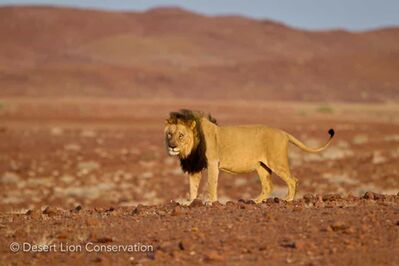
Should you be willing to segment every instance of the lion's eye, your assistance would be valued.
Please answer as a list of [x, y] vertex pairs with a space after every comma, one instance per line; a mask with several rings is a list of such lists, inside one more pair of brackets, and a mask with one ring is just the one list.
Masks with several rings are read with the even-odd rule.
[[179, 134], [179, 139], [183, 139], [184, 138], [184, 134], [182, 133]]

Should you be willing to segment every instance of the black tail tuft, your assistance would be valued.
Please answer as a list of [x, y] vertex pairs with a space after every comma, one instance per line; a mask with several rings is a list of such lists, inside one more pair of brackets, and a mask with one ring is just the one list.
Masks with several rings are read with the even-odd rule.
[[335, 133], [334, 129], [329, 129], [328, 133], [329, 133], [331, 139], [335, 134]]

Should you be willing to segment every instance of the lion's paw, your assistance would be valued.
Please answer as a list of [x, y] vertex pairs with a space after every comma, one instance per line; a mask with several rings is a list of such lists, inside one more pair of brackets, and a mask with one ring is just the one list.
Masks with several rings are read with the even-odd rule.
[[180, 198], [182, 199], [177, 199], [176, 202], [183, 206], [189, 206], [192, 202], [194, 200], [186, 199]]

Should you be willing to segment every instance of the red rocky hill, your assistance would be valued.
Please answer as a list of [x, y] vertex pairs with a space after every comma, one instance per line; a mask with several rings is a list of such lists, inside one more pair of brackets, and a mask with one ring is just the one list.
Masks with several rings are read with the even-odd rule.
[[367, 32], [327, 31], [304, 31], [266, 20], [256, 20], [235, 16], [208, 17], [176, 8], [157, 8], [143, 13], [125, 12], [112, 12], [65, 8], [20, 6], [0, 8], [0, 96], [99, 96], [145, 98], [214, 98], [233, 99], [333, 101], [374, 101], [397, 100], [399, 96], [399, 28], [381, 29]]

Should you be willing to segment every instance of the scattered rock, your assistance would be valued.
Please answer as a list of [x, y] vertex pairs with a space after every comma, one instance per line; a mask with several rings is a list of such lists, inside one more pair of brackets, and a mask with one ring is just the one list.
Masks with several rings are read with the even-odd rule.
[[380, 151], [374, 151], [373, 154], [372, 159], [372, 163], [375, 164], [379, 164], [383, 163], [387, 161], [387, 158], [382, 155]]
[[97, 136], [97, 133], [93, 130], [83, 130], [80, 135], [83, 137], [88, 138], [93, 138]]
[[140, 204], [138, 205], [137, 206], [132, 212], [132, 215], [138, 215], [142, 214], [144, 207], [144, 206]]
[[43, 212], [41, 213], [48, 215], [50, 217], [52, 217], [56, 215], [57, 214], [57, 210], [52, 207], [48, 206], [43, 210]]
[[308, 204], [314, 201], [315, 200], [315, 196], [312, 194], [308, 193], [304, 195], [303, 198], [304, 202]]
[[20, 181], [20, 176], [17, 174], [13, 172], [5, 172], [1, 177], [0, 179], [1, 183], [6, 183], [10, 184], [11, 183], [16, 183]]
[[86, 162], [82, 162], [78, 163], [78, 168], [81, 170], [89, 172], [97, 169], [100, 168], [100, 164], [94, 161], [84, 161]]
[[194, 199], [189, 206], [192, 207], [199, 207], [204, 206], [204, 203], [199, 199]]
[[92, 261], [96, 263], [98, 263], [102, 262], [102, 258], [98, 256], [96, 256]]
[[186, 240], [181, 240], [180, 242], [179, 240], [178, 246], [180, 250], [192, 250], [193, 246], [192, 248], [192, 244], [190, 244], [190, 242]]
[[149, 179], [154, 177], [154, 174], [152, 172], [148, 171], [145, 172], [140, 175], [139, 174], [139, 178], [144, 179]]
[[295, 241], [289, 240], [290, 239], [285, 239], [281, 242], [281, 246], [285, 248], [293, 248], [293, 249], [297, 247]]
[[178, 206], [174, 207], [171, 213], [172, 216], [178, 216], [184, 213], [183, 208], [181, 206]]
[[232, 207], [236, 205], [237, 204], [233, 201], [230, 200], [226, 202], [225, 205], [228, 206]]
[[96, 239], [95, 242], [98, 243], [108, 243], [113, 242], [113, 238], [111, 237], [100, 237]]
[[322, 196], [322, 200], [325, 201], [330, 201], [341, 200], [342, 198], [343, 197], [339, 194], [326, 194]]
[[53, 127], [55, 128], [51, 128], [50, 133], [51, 135], [55, 136], [59, 136], [63, 135], [64, 131], [63, 129], [58, 127]]
[[60, 177], [60, 181], [61, 179], [65, 184], [69, 184], [73, 183], [73, 182], [75, 179], [76, 178], [70, 175], [64, 175]]
[[77, 144], [72, 143], [64, 145], [64, 149], [68, 151], [72, 151], [76, 152], [81, 150], [81, 146], [80, 146]]
[[364, 144], [368, 142], [368, 136], [366, 135], [356, 135], [353, 139], [353, 143], [359, 145]]
[[86, 224], [89, 226], [97, 226], [99, 223], [98, 219], [92, 217], [88, 217], [86, 220]]
[[336, 232], [339, 231], [344, 231], [349, 228], [349, 226], [343, 222], [341, 221], [336, 221], [338, 222], [334, 222], [331, 226], [330, 224], [330, 228], [333, 229], [331, 230]]
[[364, 199], [375, 200], [385, 199], [385, 195], [372, 192], [369, 191], [365, 193], [363, 197]]
[[219, 262], [224, 261], [224, 256], [215, 251], [210, 251], [206, 253], [205, 254], [204, 261], [209, 262]]

